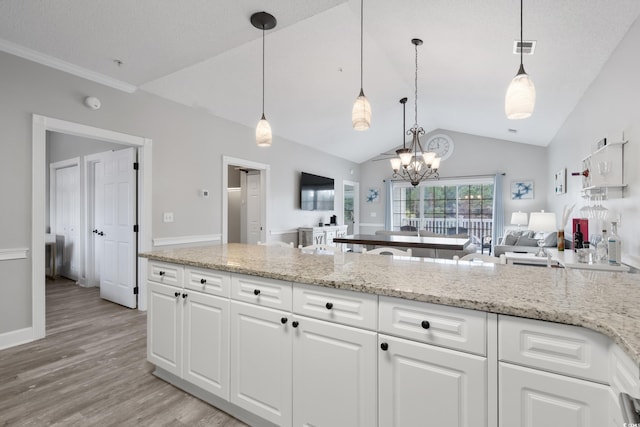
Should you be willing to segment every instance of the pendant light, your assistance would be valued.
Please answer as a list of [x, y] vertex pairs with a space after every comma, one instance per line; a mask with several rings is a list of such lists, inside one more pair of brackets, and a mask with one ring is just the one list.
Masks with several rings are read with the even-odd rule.
[[521, 0], [520, 17], [520, 66], [517, 74], [511, 82], [508, 88], [505, 99], [505, 112], [508, 119], [522, 119], [530, 117], [534, 111], [536, 94], [534, 85], [532, 81], [526, 73], [523, 64], [523, 0]]
[[370, 104], [363, 91], [363, 0], [361, 0], [361, 29], [360, 51], [361, 60], [360, 67], [361, 87], [360, 92], [353, 106], [352, 113], [352, 120], [353, 128], [360, 131], [369, 129], [371, 121], [371, 109]]
[[272, 133], [271, 128], [265, 116], [264, 111], [265, 87], [265, 31], [272, 29], [276, 26], [277, 22], [274, 16], [265, 12], [259, 12], [253, 14], [250, 19], [251, 24], [262, 31], [262, 42], [263, 40], [262, 52], [262, 115], [256, 128], [256, 144], [260, 147], [267, 147], [271, 146], [272, 140]]

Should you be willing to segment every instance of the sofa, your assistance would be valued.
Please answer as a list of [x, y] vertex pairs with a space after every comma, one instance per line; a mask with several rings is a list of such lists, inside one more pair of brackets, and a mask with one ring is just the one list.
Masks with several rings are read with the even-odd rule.
[[[456, 250], [438, 249], [437, 254], [435, 249], [412, 248], [412, 256], [419, 257], [453, 259], [454, 256], [462, 257], [470, 253], [474, 253], [478, 250], [474, 243], [470, 243], [464, 250]], [[458, 238], [466, 238], [470, 237], [466, 234], [443, 235], [421, 230], [418, 237], [435, 237]], [[393, 235], [418, 236], [418, 231], [397, 231], [379, 230], [374, 233], [377, 235]]]
[[[543, 248], [557, 248], [557, 232], [539, 233], [529, 230], [511, 230], [506, 232], [504, 236], [499, 239], [498, 244], [494, 248], [494, 256], [498, 257], [507, 252], [518, 252], [537, 253], [539, 249], [538, 241], [543, 238], [544, 242]], [[565, 241], [565, 247], [570, 247], [570, 242]]]

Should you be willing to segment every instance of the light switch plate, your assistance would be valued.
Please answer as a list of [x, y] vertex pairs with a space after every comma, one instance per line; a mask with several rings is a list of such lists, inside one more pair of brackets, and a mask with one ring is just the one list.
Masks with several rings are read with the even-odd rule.
[[164, 212], [163, 215], [163, 222], [168, 223], [173, 222], [174, 220], [174, 216], [173, 212]]

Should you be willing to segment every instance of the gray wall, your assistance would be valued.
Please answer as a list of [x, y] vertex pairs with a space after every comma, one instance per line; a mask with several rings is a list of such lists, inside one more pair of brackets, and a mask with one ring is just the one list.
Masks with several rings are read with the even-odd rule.
[[[628, 186], [620, 195], [610, 191], [611, 198], [604, 204], [609, 210], [608, 221], [621, 217], [619, 232], [622, 239], [623, 262], [628, 262], [640, 266], [640, 223], [637, 219], [640, 214], [640, 117], [640, 81], [637, 76], [640, 65], [640, 56], [637, 49], [640, 44], [640, 21], [636, 21], [593, 83], [555, 137], [548, 149], [548, 159], [550, 175], [562, 168], [566, 167], [568, 173], [581, 170], [581, 160], [591, 153], [593, 144], [604, 137], [611, 141], [619, 141], [623, 138], [629, 141], [624, 147], [624, 180]], [[581, 181], [579, 177], [567, 177], [567, 194], [559, 196], [548, 192], [548, 203], [553, 211], [562, 212], [564, 206], [576, 205], [574, 216], [578, 216], [576, 211], [586, 203], [580, 196]], [[589, 231], [593, 229], [591, 221]]]
[[[519, 210], [524, 212], [539, 211], [547, 208], [547, 195], [553, 182], [548, 179], [546, 148], [444, 130], [438, 130], [424, 136], [421, 141], [426, 142], [431, 135], [444, 132], [454, 140], [454, 150], [451, 156], [440, 164], [440, 178], [476, 175], [494, 175], [499, 172], [506, 173], [504, 181], [505, 220], [508, 225], [511, 213]], [[388, 160], [382, 161], [369, 161], [361, 164], [361, 207], [360, 211], [361, 231], [366, 233], [383, 228], [385, 199], [383, 179], [391, 179], [392, 171]], [[510, 200], [510, 184], [512, 180], [521, 180], [530, 179], [534, 181], [534, 200]], [[366, 195], [370, 187], [380, 188], [382, 192], [381, 203], [365, 203]]]
[[[359, 165], [274, 136], [273, 147], [267, 149], [256, 147], [254, 129], [224, 120], [202, 111], [177, 104], [142, 91], [128, 94], [0, 52], [0, 127], [2, 131], [0, 146], [0, 173], [2, 208], [0, 212], [0, 249], [31, 247], [31, 179], [32, 113], [153, 139], [153, 225], [153, 237], [173, 237], [221, 233], [222, 155], [271, 165], [270, 231], [288, 230], [317, 223], [319, 216], [329, 218], [332, 212], [319, 214], [299, 211], [298, 206], [298, 175], [301, 170], [335, 178], [338, 198], [342, 197], [342, 179], [358, 181]], [[3, 291], [12, 298], [0, 298], [0, 333], [31, 327], [31, 260], [0, 261], [0, 278]], [[101, 110], [93, 111], [84, 106], [83, 99], [90, 94], [102, 100]], [[174, 212], [174, 223], [162, 223], [162, 214], [166, 211]], [[198, 197], [201, 188], [208, 188], [212, 195], [206, 199]]]

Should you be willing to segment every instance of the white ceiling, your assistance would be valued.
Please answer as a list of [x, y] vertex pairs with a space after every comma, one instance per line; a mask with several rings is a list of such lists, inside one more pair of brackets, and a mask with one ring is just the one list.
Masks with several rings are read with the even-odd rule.
[[[408, 96], [407, 125], [413, 124], [414, 47], [409, 41], [416, 37], [425, 40], [419, 49], [418, 122], [427, 132], [442, 129], [544, 146], [549, 143], [640, 13], [639, 0], [527, 0], [524, 5], [524, 39], [537, 41], [536, 55], [524, 57], [524, 66], [536, 85], [537, 103], [533, 117], [512, 122], [504, 116], [504, 93], [519, 64], [519, 57], [512, 53], [513, 41], [519, 38], [519, 0], [364, 0], [364, 90], [372, 105], [372, 127], [364, 133], [351, 129], [351, 108], [360, 88], [359, 75], [359, 0], [134, 0], [0, 0], [0, 49], [119, 87], [144, 90], [254, 128], [261, 114], [261, 65], [262, 33], [249, 23], [250, 14], [264, 10], [276, 16], [279, 24], [266, 35], [266, 114], [274, 133], [274, 145], [280, 136], [359, 163], [401, 144], [402, 110], [398, 99]], [[114, 58], [123, 61], [122, 67], [115, 64]]]

